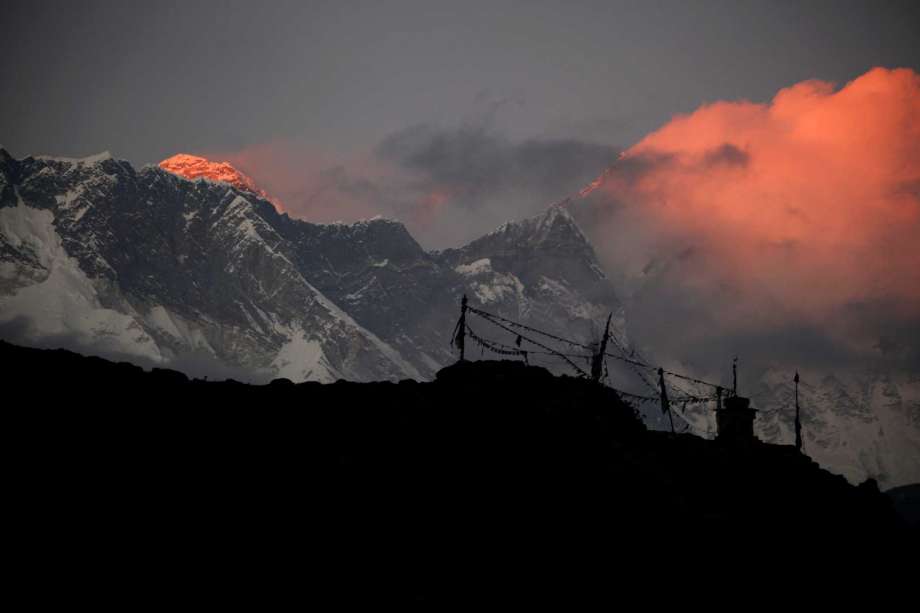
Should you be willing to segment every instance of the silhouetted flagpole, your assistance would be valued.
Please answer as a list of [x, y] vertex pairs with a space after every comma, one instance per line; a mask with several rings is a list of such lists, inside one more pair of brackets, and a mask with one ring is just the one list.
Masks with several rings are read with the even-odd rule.
[[455, 327], [454, 333], [452, 336], [452, 342], [459, 350], [460, 354], [459, 361], [465, 361], [465, 346], [466, 324], [467, 301], [468, 301], [466, 294], [464, 294], [461, 301], [461, 315]]
[[603, 374], [604, 357], [610, 336], [610, 324], [612, 317], [612, 311], [607, 320], [605, 330], [599, 349], [593, 357], [592, 364], [592, 378], [595, 382], [599, 382]]
[[732, 395], [737, 397], [737, 362], [738, 358], [736, 355], [733, 360], [733, 384]]
[[667, 413], [669, 417], [671, 432], [674, 433], [674, 429], [673, 418], [670, 410], [668, 398], [664, 380], [664, 372], [663, 368], [659, 368], [658, 372], [659, 376], [660, 396], [662, 411]]

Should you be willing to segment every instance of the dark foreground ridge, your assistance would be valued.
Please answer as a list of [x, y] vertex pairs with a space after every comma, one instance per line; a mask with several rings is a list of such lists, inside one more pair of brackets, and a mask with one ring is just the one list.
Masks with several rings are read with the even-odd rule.
[[281, 379], [265, 386], [191, 380], [176, 371], [151, 371], [59, 350], [26, 349], [0, 342], [10, 439], [14, 440], [15, 476], [26, 491], [18, 497], [30, 518], [46, 526], [42, 535], [77, 549], [119, 547], [175, 557], [189, 546], [232, 558], [257, 549], [276, 562], [281, 555], [319, 563], [328, 570], [362, 563], [396, 569], [411, 592], [452, 574], [446, 570], [476, 560], [475, 565], [565, 564], [622, 554], [632, 545], [690, 537], [709, 544], [723, 540], [745, 547], [799, 550], [815, 539], [896, 544], [911, 534], [872, 483], [854, 487], [788, 447], [759, 444], [737, 447], [691, 436], [649, 431], [613, 390], [516, 362], [464, 362], [441, 370], [434, 382], [298, 384]]

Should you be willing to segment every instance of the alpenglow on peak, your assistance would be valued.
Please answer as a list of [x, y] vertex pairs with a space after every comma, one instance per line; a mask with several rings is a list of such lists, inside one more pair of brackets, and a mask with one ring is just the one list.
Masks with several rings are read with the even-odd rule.
[[224, 182], [240, 190], [249, 192], [272, 203], [279, 212], [284, 210], [282, 203], [259, 188], [253, 179], [227, 162], [215, 162], [202, 157], [183, 153], [179, 153], [160, 162], [159, 167], [169, 172], [191, 180], [203, 178], [213, 181]]

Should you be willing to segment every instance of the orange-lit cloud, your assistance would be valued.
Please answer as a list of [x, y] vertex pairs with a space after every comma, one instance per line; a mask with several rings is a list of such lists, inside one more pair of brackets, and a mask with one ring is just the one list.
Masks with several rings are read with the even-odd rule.
[[[624, 266], [630, 250], [663, 253], [671, 246], [692, 261], [685, 283], [698, 283], [704, 291], [723, 283], [731, 286], [740, 305], [723, 313], [728, 318], [777, 318], [793, 315], [818, 321], [830, 312], [850, 304], [886, 301], [909, 313], [920, 314], [920, 76], [913, 70], [875, 68], [839, 89], [823, 81], [806, 81], [780, 91], [770, 103], [716, 102], [673, 120], [629, 149], [590, 199], [618, 202], [617, 225], [609, 227], [599, 249]], [[644, 239], [628, 236], [633, 230]]]

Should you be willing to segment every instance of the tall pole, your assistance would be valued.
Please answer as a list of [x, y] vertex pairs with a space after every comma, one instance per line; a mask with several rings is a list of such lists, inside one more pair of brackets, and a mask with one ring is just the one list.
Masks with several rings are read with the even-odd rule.
[[733, 360], [733, 384], [732, 395], [737, 397], [737, 364], [738, 358], [736, 355]]
[[663, 368], [659, 368], [658, 372], [659, 376], [660, 396], [662, 411], [668, 413], [670, 424], [672, 434], [675, 433], [672, 414], [671, 414], [667, 392], [665, 385]]
[[467, 296], [464, 294], [461, 301], [461, 314], [451, 338], [451, 343], [459, 349], [460, 354], [459, 361], [465, 361], [465, 344], [466, 326], [467, 300]]
[[800, 452], [802, 443], [801, 436], [801, 431], [800, 410], [798, 388], [800, 379], [797, 370], [794, 377], [795, 391], [795, 442], [796, 450]]
[[717, 402], [716, 413], [716, 431], [718, 436], [720, 432], [721, 416], [721, 412], [723, 408], [722, 398], [724, 389], [720, 386], [717, 386], [716, 391], [716, 398]]
[[592, 381], [599, 382], [603, 374], [604, 357], [610, 336], [610, 324], [612, 317], [612, 311], [607, 320], [604, 334], [598, 350], [593, 357], [592, 364]]
[[461, 301], [461, 314], [459, 323], [459, 327], [457, 339], [457, 342], [460, 353], [460, 361], [465, 361], [465, 338], [466, 326], [465, 319], [466, 321], [467, 302], [468, 300], [466, 294], [464, 294]]

